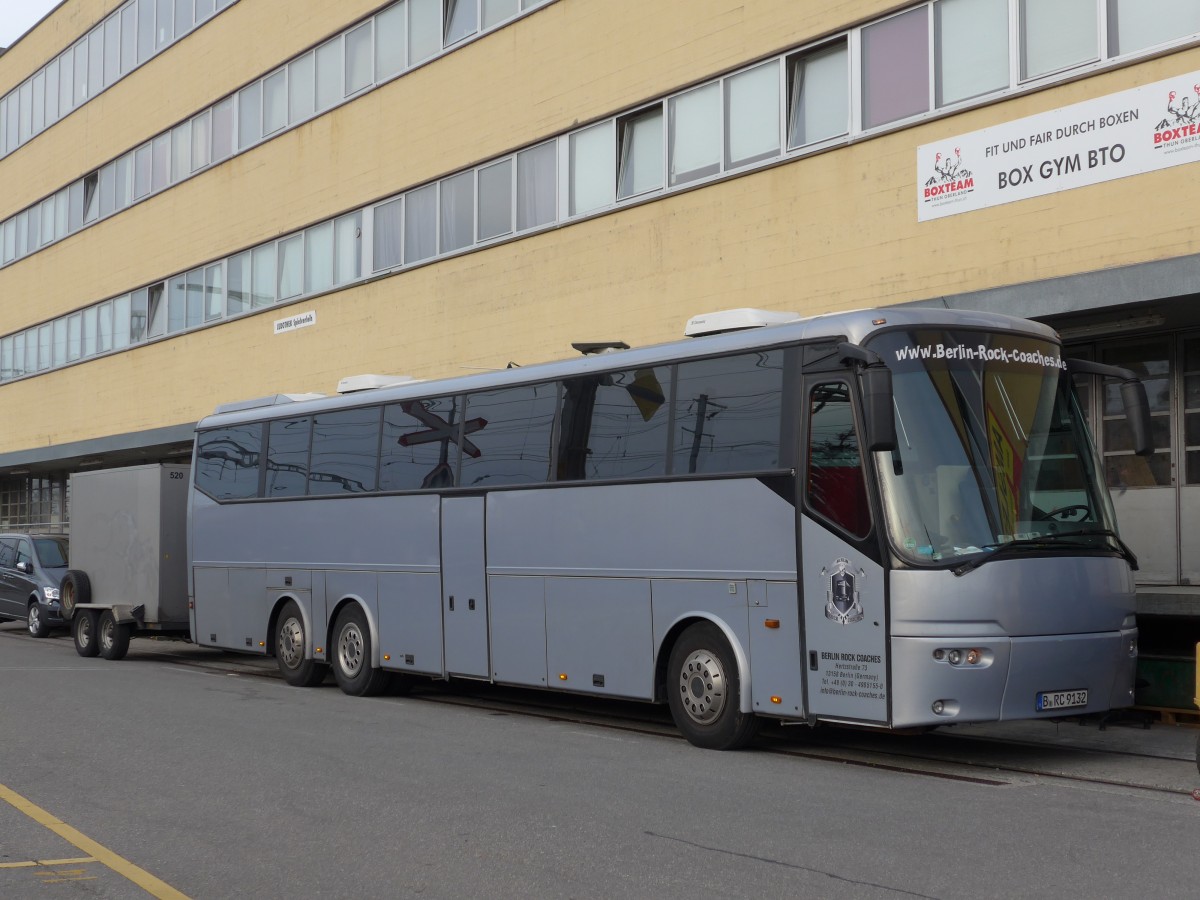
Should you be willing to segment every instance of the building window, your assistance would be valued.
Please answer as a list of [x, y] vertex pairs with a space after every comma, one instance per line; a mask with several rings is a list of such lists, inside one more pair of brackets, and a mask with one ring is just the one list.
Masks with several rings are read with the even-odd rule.
[[214, 106], [212, 112], [212, 144], [211, 161], [215, 163], [224, 160], [234, 153], [234, 103], [233, 98], [227, 98]]
[[780, 151], [780, 138], [779, 65], [776, 60], [727, 78], [724, 82], [725, 122], [724, 159], [726, 168], [731, 169], [778, 156]]
[[442, 47], [441, 16], [441, 0], [407, 0], [409, 16], [408, 23], [408, 65], [413, 66], [441, 51]]
[[1009, 0], [944, 0], [934, 5], [936, 52], [936, 102], [939, 107], [1006, 88], [1009, 84]]
[[445, 0], [445, 29], [444, 46], [448, 47], [453, 44], [473, 34], [478, 30], [477, 7], [477, 0]]
[[288, 67], [289, 102], [289, 122], [293, 124], [312, 116], [315, 110], [315, 65], [314, 54], [310, 52], [290, 63]]
[[346, 35], [345, 59], [345, 95], [349, 96], [371, 85], [373, 81], [374, 64], [372, 58], [373, 35], [371, 21], [368, 21]]
[[1193, 0], [1109, 0], [1109, 52], [1113, 57], [1135, 52], [1200, 32], [1200, 5]]
[[287, 113], [288, 109], [287, 94], [287, 69], [282, 69], [263, 80], [263, 136], [269, 135], [281, 129], [287, 125]]
[[789, 94], [789, 135], [788, 146], [792, 149], [845, 134], [849, 131], [849, 68], [847, 47], [844, 40], [828, 46], [792, 57], [788, 60]]
[[338, 219], [335, 223], [335, 268], [334, 275], [335, 283], [339, 285], [348, 283], [361, 277], [362, 269], [361, 212], [354, 212]]
[[332, 221], [313, 226], [306, 230], [304, 243], [305, 255], [305, 292], [316, 293], [328, 290], [333, 286], [334, 240], [334, 230]]
[[[668, 108], [669, 184], [673, 186], [720, 173], [722, 152], [722, 122], [720, 85], [714, 82], [669, 99]], [[650, 155], [654, 140], [647, 134], [646, 165], [649, 169], [653, 161]], [[650, 177], [644, 190], [659, 186]]]
[[197, 171], [209, 165], [211, 158], [211, 113], [207, 111], [192, 119], [191, 126], [192, 141], [191, 162], [191, 171]]
[[268, 306], [275, 302], [276, 296], [276, 253], [274, 244], [267, 244], [256, 248], [252, 252], [252, 307], [259, 308]]
[[262, 104], [263, 82], [258, 81], [241, 90], [238, 95], [238, 144], [240, 149], [244, 149], [259, 141], [263, 137], [262, 124]]
[[618, 141], [620, 152], [617, 195], [620, 200], [663, 188], [663, 125], [661, 104], [653, 108], [616, 119]]
[[400, 266], [403, 261], [403, 198], [398, 198], [373, 208], [373, 269], [379, 271]]
[[482, 28], [487, 29], [492, 28], [501, 22], [516, 15], [519, 11], [519, 0], [482, 0]]
[[278, 242], [278, 299], [284, 300], [301, 295], [304, 289], [303, 254], [303, 235], [295, 235]]
[[478, 175], [478, 240], [485, 240], [513, 232], [513, 162], [511, 158], [480, 169]]
[[243, 312], [249, 308], [251, 292], [251, 255], [248, 251], [229, 258], [226, 265], [227, 273], [227, 288], [226, 307], [228, 315], [232, 316]]
[[444, 253], [470, 246], [474, 238], [474, 172], [467, 172], [444, 179], [440, 183], [440, 252]]
[[516, 154], [516, 228], [520, 231], [553, 222], [557, 217], [556, 196], [556, 174], [557, 146], [555, 142], [549, 142]]
[[405, 52], [407, 41], [407, 29], [406, 25], [407, 9], [405, 3], [396, 3], [375, 16], [375, 81], [381, 82], [401, 73], [405, 67]]
[[404, 263], [409, 264], [432, 257], [437, 254], [437, 217], [438, 207], [437, 184], [433, 184], [406, 194], [404, 198]]
[[344, 62], [342, 48], [342, 39], [338, 37], [321, 46], [316, 52], [316, 106], [318, 110], [325, 110], [339, 103], [347, 92], [343, 88]]
[[225, 314], [224, 279], [224, 273], [223, 264], [218, 263], [207, 267], [204, 271], [204, 318], [206, 322], [217, 320]]
[[[1020, 0], [1022, 64], [1022, 79], [1031, 79], [1094, 60], [1098, 57], [1098, 25], [1096, 0]], [[1139, 6], [1139, 13], [1144, 14], [1144, 4]]]
[[570, 162], [570, 187], [569, 207], [571, 215], [583, 214], [612, 204], [614, 200], [614, 173], [615, 158], [612, 123], [605, 122], [570, 135], [569, 140]]
[[923, 6], [864, 27], [861, 33], [862, 55], [862, 123], [865, 130], [925, 112], [929, 109], [929, 32], [927, 7]]

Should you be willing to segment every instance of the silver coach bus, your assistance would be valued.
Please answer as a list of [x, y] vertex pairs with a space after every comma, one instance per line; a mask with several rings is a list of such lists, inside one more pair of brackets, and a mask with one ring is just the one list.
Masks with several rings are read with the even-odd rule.
[[892, 309], [834, 314], [730, 331], [754, 310], [693, 318], [688, 333], [720, 332], [651, 348], [604, 350], [566, 361], [436, 381], [402, 383], [330, 397], [281, 395], [226, 406], [198, 423], [189, 514], [191, 630], [197, 644], [271, 655], [290, 684], [315, 685], [330, 669], [344, 692], [364, 696], [419, 677], [454, 678], [668, 703], [680, 731], [696, 745], [729, 750], [749, 742], [761, 718], [899, 729], [1099, 712], [1132, 704], [1137, 645], [1132, 555], [1120, 538], [1089, 434], [1072, 389], [1072, 375], [1104, 376], [1125, 405], [1131, 447], [1149, 453], [1145, 391], [1131, 372], [1062, 358], [1058, 337], [1044, 325], [1001, 316], [934, 310]]

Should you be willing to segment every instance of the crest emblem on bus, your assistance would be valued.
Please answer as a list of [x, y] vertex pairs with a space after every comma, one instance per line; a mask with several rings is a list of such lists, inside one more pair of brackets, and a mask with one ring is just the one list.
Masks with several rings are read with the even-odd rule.
[[825, 609], [825, 617], [842, 625], [855, 623], [864, 619], [864, 613], [857, 588], [857, 579], [865, 575], [861, 570], [857, 575], [850, 570], [851, 564], [847, 558], [839, 558], [834, 561], [832, 571], [823, 568], [821, 574], [828, 579], [827, 598]]

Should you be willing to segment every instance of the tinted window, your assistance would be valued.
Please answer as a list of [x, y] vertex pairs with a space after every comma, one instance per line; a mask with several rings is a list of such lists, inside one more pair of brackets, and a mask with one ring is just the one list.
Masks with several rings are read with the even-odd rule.
[[678, 367], [675, 400], [673, 474], [748, 471], [779, 468], [782, 375], [784, 355], [782, 349], [682, 364]]
[[21, 539], [17, 541], [16, 558], [17, 565], [24, 563], [28, 565], [32, 563], [31, 547], [29, 541]]
[[46, 539], [34, 539], [34, 549], [42, 566], [51, 568], [68, 566], [68, 545], [66, 540], [46, 538]]
[[454, 486], [457, 465], [460, 422], [458, 397], [405, 401], [385, 407], [381, 451], [379, 484], [380, 490], [408, 490]]
[[856, 536], [865, 535], [870, 527], [869, 509], [855, 423], [847, 385], [839, 382], [817, 385], [812, 391], [810, 401], [808, 460], [806, 483], [807, 500], [813, 510]]
[[669, 386], [669, 368], [659, 367], [581, 377], [565, 380], [558, 469], [558, 477], [564, 480], [644, 477], [665, 475], [669, 411], [666, 400]]
[[308, 490], [309, 494], [360, 493], [375, 490], [380, 430], [381, 409], [376, 407], [318, 414], [314, 417], [312, 446]]
[[269, 423], [264, 496], [269, 498], [304, 495], [307, 478], [309, 441], [312, 420], [308, 417], [276, 420]]
[[263, 428], [262, 422], [206, 431], [199, 435], [195, 467], [196, 487], [217, 500], [256, 498], [259, 488], [259, 468]]
[[15, 567], [16, 557], [16, 541], [12, 538], [0, 539], [0, 567], [7, 568], [11, 568]]
[[519, 483], [543, 482], [548, 480], [553, 421], [557, 397], [556, 384], [547, 384], [490, 392], [469, 396], [467, 404], [460, 482], [463, 486], [490, 486]]

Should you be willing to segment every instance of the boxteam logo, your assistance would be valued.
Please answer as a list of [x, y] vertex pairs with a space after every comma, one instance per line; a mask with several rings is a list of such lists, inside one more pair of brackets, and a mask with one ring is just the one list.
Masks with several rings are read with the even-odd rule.
[[960, 148], [955, 147], [953, 158], [945, 156], [940, 152], [936, 154], [932, 168], [935, 174], [928, 178], [924, 184], [923, 202], [943, 201], [958, 198], [974, 191], [974, 175], [969, 169], [965, 168]]
[[1153, 138], [1153, 144], [1156, 149], [1177, 145], [1183, 142], [1192, 143], [1200, 134], [1200, 84], [1195, 84], [1192, 89], [1197, 96], [1191, 99], [1185, 92], [1182, 96], [1173, 90], [1169, 92], [1166, 104], [1167, 115], [1156, 125]]
[[865, 572], [860, 569], [857, 574], [850, 571], [851, 563], [847, 558], [839, 558], [834, 561], [832, 570], [822, 568], [821, 576], [827, 579], [827, 603], [824, 610], [826, 618], [843, 625], [859, 622], [865, 617], [857, 587], [857, 579], [865, 577]]

